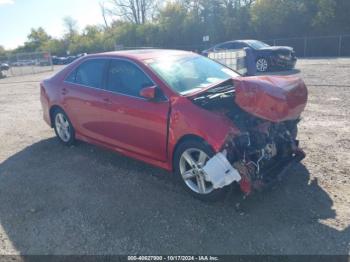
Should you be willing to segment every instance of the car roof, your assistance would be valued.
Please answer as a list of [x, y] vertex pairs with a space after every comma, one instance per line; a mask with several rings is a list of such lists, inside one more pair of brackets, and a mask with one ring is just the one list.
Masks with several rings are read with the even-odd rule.
[[194, 53], [192, 52], [180, 50], [162, 49], [138, 49], [134, 50], [127, 50], [108, 52], [90, 55], [87, 55], [91, 57], [96, 56], [103, 56], [118, 57], [122, 57], [140, 60], [144, 60], [149, 59], [162, 57], [170, 55], [193, 55]]
[[227, 43], [242, 42], [259, 41], [260, 40], [249, 39], [246, 39], [242, 40], [232, 40], [224, 42], [217, 44], [218, 45], [224, 44]]

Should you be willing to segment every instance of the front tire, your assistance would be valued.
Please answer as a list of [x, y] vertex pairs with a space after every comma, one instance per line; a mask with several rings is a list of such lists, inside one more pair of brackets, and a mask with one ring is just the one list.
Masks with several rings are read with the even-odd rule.
[[265, 58], [258, 58], [256, 62], [256, 68], [258, 72], [267, 72], [269, 69], [269, 63], [267, 59]]
[[53, 114], [54, 128], [57, 137], [60, 141], [61, 142], [66, 145], [70, 145], [74, 144], [75, 140], [75, 131], [68, 117], [64, 111], [60, 109], [56, 109]]
[[205, 164], [214, 154], [214, 152], [211, 147], [207, 144], [203, 142], [195, 140], [190, 140], [184, 142], [180, 144], [176, 151], [174, 155], [174, 167], [175, 173], [177, 178], [185, 189], [189, 193], [196, 198], [203, 201], [216, 201], [221, 199], [225, 196], [228, 189], [227, 185], [225, 188], [218, 189], [214, 189], [211, 183], [205, 180], [203, 171], [201, 169]]

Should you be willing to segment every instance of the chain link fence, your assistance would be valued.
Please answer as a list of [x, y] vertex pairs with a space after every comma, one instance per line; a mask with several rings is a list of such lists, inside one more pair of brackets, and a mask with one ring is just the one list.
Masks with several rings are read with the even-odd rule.
[[[350, 56], [350, 35], [338, 35], [336, 36], [328, 36], [306, 37], [283, 38], [275, 39], [269, 39], [261, 40], [268, 44], [274, 46], [290, 46], [294, 48], [298, 57], [346, 57]], [[161, 45], [151, 45], [152, 47], [157, 48], [178, 49], [191, 51], [199, 53], [204, 50], [209, 48], [213, 46], [218, 43], [208, 42], [203, 43], [199, 43], [191, 45], [169, 45], [165, 46]], [[142, 48], [140, 47], [125, 47], [121, 45], [117, 48], [118, 50], [125, 49], [129, 49]]]
[[[4, 57], [0, 57], [0, 64], [3, 65], [2, 76], [19, 76], [39, 73], [53, 70], [53, 66], [51, 54], [48, 52], [35, 52], [33, 53], [20, 53], [12, 54], [8, 56]], [[7, 67], [4, 65], [8, 66], [7, 70], [3, 70]]]
[[[293, 47], [298, 57], [346, 57], [350, 56], [350, 35], [340, 35], [336, 36], [301, 37], [290, 38], [270, 39], [262, 41], [274, 46], [289, 46]], [[36, 52], [32, 53], [22, 53], [12, 54], [6, 57], [0, 57], [0, 76], [19, 76], [31, 74], [35, 74], [47, 71], [52, 71], [53, 67], [52, 58], [50, 52]], [[205, 43], [200, 43], [192, 45], [175, 45], [163, 46], [155, 45], [154, 47], [179, 49], [197, 52], [199, 53], [204, 50], [214, 45], [214, 43], [207, 42]], [[141, 47], [121, 47], [120, 49], [128, 49], [139, 48]]]
[[286, 38], [280, 39], [276, 39], [262, 40], [267, 43], [274, 46], [289, 46], [293, 47], [299, 57], [343, 57], [350, 56], [350, 35], [340, 35], [338, 36], [329, 36], [307, 37]]

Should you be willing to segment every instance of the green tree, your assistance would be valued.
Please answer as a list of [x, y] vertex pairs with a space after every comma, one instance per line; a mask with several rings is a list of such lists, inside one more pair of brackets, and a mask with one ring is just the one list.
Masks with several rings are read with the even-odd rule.
[[46, 44], [50, 39], [51, 41], [51, 37], [42, 27], [38, 27], [40, 28], [34, 29], [32, 28], [30, 33], [27, 37], [27, 41], [25, 42], [23, 47], [19, 49], [21, 49], [25, 52], [29, 52], [40, 51], [42, 50], [42, 46]]
[[3, 56], [7, 55], [6, 54], [6, 51], [4, 47], [0, 45], [0, 57]]
[[187, 16], [187, 11], [183, 5], [179, 3], [175, 2], [168, 2], [164, 8], [160, 10], [158, 20], [158, 24], [161, 37], [159, 45], [168, 45], [170, 46], [175, 45], [182, 44], [185, 38], [184, 31], [184, 22]]
[[316, 0], [317, 11], [313, 19], [313, 24], [312, 22], [314, 28], [317, 33], [326, 34], [331, 34], [338, 33], [340, 34], [345, 33], [349, 33], [350, 29], [350, 18], [349, 14], [350, 10], [350, 0], [336, 0], [338, 1], [330, 0]]
[[63, 39], [50, 39], [50, 40], [46, 42], [42, 45], [40, 49], [43, 51], [48, 51], [53, 55], [59, 56], [63, 56], [66, 55], [66, 51], [65, 44]]
[[256, 35], [261, 38], [284, 37], [306, 35], [312, 31], [312, 18], [315, 14], [315, 0], [260, 0], [253, 5], [251, 9], [252, 25]]
[[66, 54], [71, 53], [75, 50], [71, 50], [71, 47], [74, 46], [75, 43], [79, 41], [79, 37], [78, 24], [76, 20], [69, 16], [67, 16], [63, 18], [63, 25], [65, 29], [65, 33], [63, 37], [64, 42], [64, 46], [66, 50]]
[[88, 26], [83, 30], [82, 34], [75, 36], [74, 41], [70, 43], [69, 50], [70, 50], [72, 54], [85, 53], [91, 53], [102, 52], [107, 50], [111, 50], [114, 46], [110, 44], [110, 41], [106, 41], [105, 34], [105, 33], [102, 27], [98, 26]]
[[[113, 0], [104, 1], [113, 5], [101, 4], [101, 8], [105, 22], [105, 26], [88, 26], [79, 33], [77, 21], [70, 17], [65, 17], [63, 21], [65, 33], [61, 39], [53, 38], [46, 33], [43, 28], [32, 29], [25, 44], [14, 50], [18, 52], [49, 51], [57, 55], [65, 55], [68, 50], [71, 54], [100, 52], [114, 49], [116, 45], [122, 45], [126, 47], [145, 46], [190, 49], [204, 48], [215, 43], [229, 40], [246, 38], [265, 39], [319, 35], [350, 34], [350, 0], [169, 0], [155, 8], [155, 4], [161, 1], [139, 0], [135, 1]], [[111, 15], [114, 19], [113, 10], [127, 12], [130, 17], [122, 16], [108, 24], [106, 16]], [[201, 38], [205, 35], [210, 35], [210, 43], [203, 43]], [[118, 4], [125, 5], [122, 9]], [[106, 7], [113, 8], [108, 11]]]

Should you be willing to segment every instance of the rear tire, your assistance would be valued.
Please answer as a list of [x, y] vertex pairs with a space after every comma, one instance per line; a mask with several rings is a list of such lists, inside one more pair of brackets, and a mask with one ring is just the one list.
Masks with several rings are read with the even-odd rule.
[[[189, 140], [180, 144], [176, 150], [174, 157], [174, 168], [176, 176], [179, 181], [185, 189], [189, 193], [196, 198], [200, 200], [210, 202], [217, 201], [223, 198], [226, 194], [229, 188], [228, 186], [218, 189], [214, 189], [211, 183], [204, 180], [204, 177], [200, 170], [210, 158], [215, 154], [211, 147], [207, 144], [203, 142], [195, 140]], [[190, 166], [191, 161], [194, 165]]]
[[73, 127], [71, 122], [68, 117], [64, 111], [60, 109], [56, 109], [53, 114], [53, 118], [52, 118], [54, 126], [54, 128], [57, 138], [64, 144], [69, 146], [70, 145], [74, 144], [75, 140], [75, 132], [74, 127]]

